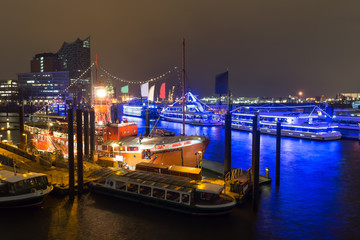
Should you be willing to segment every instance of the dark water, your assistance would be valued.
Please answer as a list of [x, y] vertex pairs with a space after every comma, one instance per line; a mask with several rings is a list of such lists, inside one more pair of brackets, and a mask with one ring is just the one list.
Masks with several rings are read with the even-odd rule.
[[[360, 146], [358, 141], [345, 140], [325, 142], [287, 138], [282, 138], [281, 175], [281, 183], [278, 189], [273, 184], [262, 188], [259, 210], [255, 213], [249, 203], [237, 208], [229, 215], [213, 217], [194, 217], [102, 196], [89, 193], [74, 199], [49, 197], [41, 208], [21, 210], [0, 210], [0, 239], [149, 239], [360, 239]], [[222, 162], [224, 154], [224, 130], [220, 127], [197, 127], [186, 125], [187, 135], [196, 134], [209, 136], [211, 141], [204, 158]], [[251, 164], [251, 134], [246, 132], [232, 131], [232, 166], [248, 169]], [[275, 178], [275, 136], [261, 135], [260, 172], [265, 175], [265, 167], [270, 168], [270, 177]], [[183, 125], [177, 123], [159, 122], [159, 127], [164, 127], [180, 133]], [[144, 132], [144, 120], [136, 118], [127, 119], [139, 121], [139, 133]]]

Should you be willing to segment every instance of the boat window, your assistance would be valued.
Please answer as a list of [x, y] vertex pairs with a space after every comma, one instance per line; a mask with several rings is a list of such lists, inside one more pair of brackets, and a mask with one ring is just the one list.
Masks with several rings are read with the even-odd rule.
[[213, 195], [213, 194], [202, 192], [201, 191], [200, 198], [202, 200], [210, 201], [212, 199]]
[[189, 203], [189, 199], [190, 201], [189, 196], [188, 194], [187, 194], [182, 194], [182, 202], [185, 203]]
[[119, 181], [117, 181], [115, 186], [117, 190], [118, 189], [124, 191], [126, 190], [126, 183]]
[[132, 192], [138, 192], [138, 184], [136, 184], [128, 183], [127, 187], [127, 191]]
[[150, 196], [151, 192], [151, 187], [145, 186], [140, 186], [140, 194]]
[[127, 150], [130, 151], [138, 151], [138, 147], [127, 147]]
[[7, 194], [9, 189], [8, 190], [8, 185], [6, 184], [0, 184], [0, 196], [3, 196]]
[[180, 200], [180, 194], [179, 192], [167, 191], [166, 195], [166, 199], [172, 201], [179, 202]]
[[153, 197], [159, 198], [161, 199], [165, 199], [165, 190], [161, 189], [153, 188]]

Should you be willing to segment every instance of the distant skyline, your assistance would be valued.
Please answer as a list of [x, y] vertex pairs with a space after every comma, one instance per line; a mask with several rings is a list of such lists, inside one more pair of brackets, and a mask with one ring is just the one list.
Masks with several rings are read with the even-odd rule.
[[[44, 0], [31, 1], [23, 0], [2, 0], [0, 4], [1, 53], [0, 64], [0, 79], [16, 79], [18, 73], [30, 72], [30, 61], [36, 54], [46, 52], [57, 52], [64, 41], [70, 42], [91, 36], [91, 59], [95, 61], [95, 53], [99, 54], [99, 63], [116, 76], [133, 81], [141, 81], [155, 77], [177, 66], [181, 68], [182, 58], [182, 38], [186, 39], [186, 64], [187, 88], [201, 96], [215, 96], [215, 76], [224, 71], [229, 70], [230, 88], [234, 96], [267, 96], [271, 97], [293, 95], [302, 90], [304, 97], [320, 96], [335, 97], [336, 93], [347, 92], [360, 92], [360, 2], [349, 0], [340, 1], [280, 0], [241, 1], [237, 0], [216, 1], [210, 0], [114, 1], [110, 0], [102, 1], [87, 0], [73, 1], [66, 0], [57, 2]], [[114, 80], [114, 85], [118, 88], [125, 85]]]

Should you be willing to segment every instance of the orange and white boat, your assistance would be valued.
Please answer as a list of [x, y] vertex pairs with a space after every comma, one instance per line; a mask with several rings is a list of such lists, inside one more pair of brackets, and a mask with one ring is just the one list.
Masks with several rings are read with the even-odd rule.
[[206, 136], [169, 136], [159, 137], [161, 136], [149, 137], [134, 136], [125, 138], [118, 141], [108, 141], [103, 144], [103, 151], [104, 155], [112, 157], [131, 169], [135, 169], [136, 164], [143, 162], [159, 164], [195, 167], [199, 165], [203, 155], [210, 141]]

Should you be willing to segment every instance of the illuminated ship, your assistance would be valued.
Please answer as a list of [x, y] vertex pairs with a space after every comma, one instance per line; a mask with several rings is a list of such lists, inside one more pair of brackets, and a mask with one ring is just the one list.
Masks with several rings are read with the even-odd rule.
[[360, 110], [352, 109], [334, 109], [332, 122], [338, 125], [338, 128], [341, 133], [343, 138], [353, 139], [356, 140], [360, 140]]
[[[289, 112], [275, 111], [276, 107], [269, 107], [266, 111], [264, 107], [249, 109], [249, 107], [241, 107], [232, 111], [232, 129], [247, 131], [252, 131], [254, 112], [259, 109], [259, 128], [261, 133], [276, 135], [277, 122], [281, 122], [281, 135], [283, 136], [300, 138], [318, 140], [324, 141], [329, 140], [336, 140], [341, 138], [341, 134], [338, 130], [338, 126], [330, 123], [319, 121], [319, 116], [326, 113], [321, 110], [319, 107], [314, 107], [318, 109], [312, 111], [308, 114], [299, 112]], [[331, 118], [329, 115], [325, 117]]]
[[[185, 94], [185, 123], [194, 125], [209, 126], [221, 125], [222, 123], [219, 115], [215, 114], [207, 105], [203, 103], [194, 95], [190, 92]], [[160, 115], [162, 120], [168, 121], [179, 122], [183, 122], [183, 112], [182, 105], [183, 97], [171, 105], [167, 107], [162, 110]]]
[[155, 118], [159, 117], [159, 108], [156, 104], [152, 103], [151, 102], [150, 104], [148, 100], [135, 99], [131, 99], [128, 103], [122, 105], [124, 115], [139, 117], [145, 118], [147, 107], [149, 110], [149, 117], [151, 118]]

